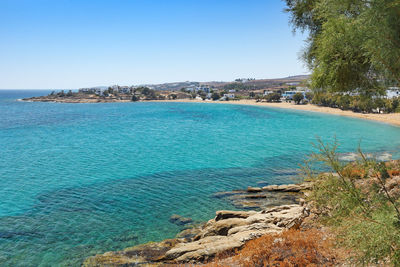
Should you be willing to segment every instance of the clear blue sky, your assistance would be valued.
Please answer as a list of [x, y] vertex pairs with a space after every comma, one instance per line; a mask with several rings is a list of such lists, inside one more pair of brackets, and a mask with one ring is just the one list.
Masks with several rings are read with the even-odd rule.
[[0, 88], [6, 89], [51, 88], [76, 88], [88, 86], [119, 84], [124, 85], [181, 81], [201, 81], [222, 80], [227, 81], [242, 77], [263, 78], [274, 78], [307, 73], [307, 70], [299, 59], [299, 54], [303, 46], [305, 37], [299, 33], [293, 34], [288, 21], [288, 14], [283, 13], [284, 3], [278, 0], [71, 0], [0, 0]]

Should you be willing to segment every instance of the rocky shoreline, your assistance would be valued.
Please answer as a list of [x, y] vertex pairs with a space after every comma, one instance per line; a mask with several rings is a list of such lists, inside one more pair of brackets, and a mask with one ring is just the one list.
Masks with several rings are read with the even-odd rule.
[[[262, 187], [249, 187], [245, 190], [217, 193], [215, 197], [234, 197], [232, 201], [251, 199], [255, 203], [252, 208], [257, 207], [258, 211], [253, 210], [231, 211], [223, 210], [217, 211], [215, 217], [202, 225], [189, 228], [179, 233], [174, 239], [170, 239], [159, 242], [153, 242], [132, 247], [119, 251], [108, 252], [87, 258], [82, 265], [87, 267], [100, 266], [162, 266], [173, 264], [202, 263], [212, 259], [216, 255], [222, 253], [228, 253], [243, 247], [246, 242], [267, 234], [279, 233], [287, 229], [298, 228], [310, 213], [302, 198], [302, 192], [311, 188], [311, 183], [302, 183], [304, 184], [274, 185]], [[170, 220], [173, 223], [190, 223], [191, 219], [173, 215]], [[276, 198], [277, 202], [266, 204], [273, 194], [282, 195]], [[285, 200], [285, 196], [291, 196]]]

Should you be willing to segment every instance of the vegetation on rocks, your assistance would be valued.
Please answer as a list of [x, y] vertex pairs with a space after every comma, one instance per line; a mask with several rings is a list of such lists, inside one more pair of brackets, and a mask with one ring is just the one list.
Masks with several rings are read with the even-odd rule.
[[[336, 231], [338, 245], [354, 250], [354, 260], [361, 264], [373, 263], [377, 264], [388, 263], [394, 266], [400, 266], [400, 161], [380, 162], [372, 158], [368, 158], [359, 149], [359, 160], [349, 164], [340, 161], [337, 152], [337, 143], [325, 144], [320, 141], [317, 146], [320, 152], [313, 155], [304, 169], [313, 185], [309, 199], [315, 205], [320, 221]], [[330, 172], [322, 174], [315, 174], [315, 163], [322, 164], [330, 168]]]
[[266, 235], [254, 240], [250, 241], [244, 246], [242, 250], [238, 251], [233, 255], [222, 255], [206, 266], [210, 267], [239, 266], [259, 267], [268, 266], [332, 266], [337, 262], [331, 240], [325, 238], [324, 234], [320, 231], [315, 229], [311, 229], [303, 231], [297, 229], [293, 229], [278, 234]]

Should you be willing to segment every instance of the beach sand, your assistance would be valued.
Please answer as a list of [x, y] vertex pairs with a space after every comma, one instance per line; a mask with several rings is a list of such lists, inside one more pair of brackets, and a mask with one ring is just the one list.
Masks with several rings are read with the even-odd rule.
[[400, 113], [382, 114], [372, 114], [354, 113], [356, 112], [346, 110], [346, 111], [335, 108], [323, 107], [315, 105], [310, 104], [304, 105], [296, 105], [292, 103], [284, 103], [286, 102], [278, 103], [257, 102], [254, 100], [224, 101], [211, 101], [193, 100], [167, 100], [163, 101], [157, 100], [153, 102], [174, 102], [197, 103], [203, 103], [226, 104], [231, 104], [248, 105], [266, 107], [279, 108], [299, 110], [315, 112], [327, 113], [328, 114], [344, 116], [365, 119], [372, 120], [390, 124], [396, 126], [400, 126]]

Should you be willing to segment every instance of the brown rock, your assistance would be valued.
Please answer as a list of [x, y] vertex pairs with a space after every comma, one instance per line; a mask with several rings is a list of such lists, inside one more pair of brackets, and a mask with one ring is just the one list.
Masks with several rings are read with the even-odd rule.
[[252, 193], [262, 192], [262, 188], [258, 187], [250, 187], [250, 185], [247, 189], [247, 192]]
[[85, 260], [82, 266], [87, 267], [95, 267], [102, 266], [106, 267], [138, 266], [160, 266], [159, 260], [164, 257], [165, 253], [173, 247], [182, 241], [175, 239], [169, 239], [161, 242], [157, 242], [144, 244], [129, 248], [122, 251], [112, 252], [107, 252], [103, 254], [90, 257]]
[[256, 213], [257, 212], [251, 211], [236, 211], [220, 210], [222, 211], [217, 211], [216, 214], [215, 221], [217, 221], [232, 218], [246, 218]]

